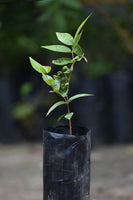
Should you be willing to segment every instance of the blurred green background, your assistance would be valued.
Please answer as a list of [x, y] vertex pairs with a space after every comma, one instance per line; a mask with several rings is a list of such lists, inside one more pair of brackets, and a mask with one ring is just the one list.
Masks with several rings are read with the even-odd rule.
[[[31, 140], [36, 141], [42, 137], [41, 131], [43, 127], [54, 125], [56, 124], [56, 117], [59, 111], [46, 119], [45, 114], [47, 110], [57, 98], [54, 94], [48, 94], [48, 88], [37, 73], [31, 67], [29, 61], [29, 55], [41, 63], [49, 65], [52, 57], [57, 57], [57, 54], [50, 55], [48, 51], [40, 48], [43, 45], [52, 44], [57, 42], [55, 32], [68, 32], [73, 34], [81, 22], [92, 12], [92, 16], [84, 27], [83, 38], [80, 42], [84, 49], [88, 61], [87, 65], [83, 62], [76, 70], [72, 80], [72, 88], [71, 93], [75, 92], [78, 84], [82, 91], [88, 84], [87, 92], [92, 92], [97, 96], [93, 99], [85, 103], [90, 105], [87, 112], [87, 117], [84, 112], [82, 116], [89, 120], [80, 124], [92, 127], [97, 141], [105, 141], [109, 138], [120, 141], [118, 134], [122, 134], [122, 141], [133, 138], [132, 94], [133, 56], [133, 0], [73, 0], [69, 1], [63, 0], [25, 0], [21, 1], [15, 0], [0, 0], [0, 93], [1, 97], [0, 106], [0, 137], [1, 141], [24, 141]], [[119, 93], [111, 87], [119, 86], [125, 90]], [[79, 118], [75, 118], [73, 123], [80, 122]], [[120, 106], [123, 97], [127, 97]], [[116, 86], [112, 86], [112, 82], [116, 82]], [[77, 101], [80, 105], [85, 102]], [[121, 114], [126, 117], [121, 118]], [[120, 99], [118, 101], [117, 94]], [[79, 110], [74, 108], [77, 112]], [[123, 86], [123, 80], [125, 81]], [[104, 135], [109, 132], [106, 136]]]

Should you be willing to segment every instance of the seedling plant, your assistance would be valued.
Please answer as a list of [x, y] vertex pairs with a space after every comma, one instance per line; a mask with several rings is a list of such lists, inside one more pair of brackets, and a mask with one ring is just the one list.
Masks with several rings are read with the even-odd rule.
[[78, 94], [71, 97], [69, 97], [69, 90], [72, 73], [74, 69], [76, 63], [81, 61], [83, 58], [87, 63], [87, 60], [82, 49], [79, 44], [83, 31], [82, 29], [84, 25], [91, 15], [89, 15], [80, 25], [77, 30], [74, 37], [71, 34], [67, 33], [56, 32], [57, 39], [63, 44], [59, 45], [54, 45], [42, 46], [42, 48], [48, 49], [48, 50], [62, 53], [66, 53], [71, 55], [71, 57], [62, 57], [55, 60], [52, 60], [52, 64], [56, 65], [61, 67], [59, 71], [56, 72], [58, 73], [52, 76], [48, 74], [51, 72], [52, 68], [51, 66], [46, 66], [42, 65], [30, 57], [30, 62], [33, 68], [38, 72], [42, 74], [42, 77], [45, 83], [51, 87], [50, 93], [56, 93], [61, 96], [62, 100], [63, 101], [58, 101], [58, 102], [51, 106], [46, 115], [47, 116], [56, 108], [61, 105], [65, 104], [67, 108], [67, 113], [64, 114], [59, 117], [57, 121], [59, 122], [63, 117], [67, 119], [69, 122], [69, 132], [71, 136], [72, 134], [72, 125], [71, 120], [74, 113], [70, 111], [70, 102], [71, 102], [76, 99], [81, 97], [92, 96], [92, 94]]

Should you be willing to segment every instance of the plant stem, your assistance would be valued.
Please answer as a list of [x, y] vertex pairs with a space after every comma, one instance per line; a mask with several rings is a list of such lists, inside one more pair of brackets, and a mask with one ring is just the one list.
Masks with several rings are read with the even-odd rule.
[[[72, 127], [71, 118], [69, 121], [69, 132], [71, 136], [72, 134]], [[69, 114], [70, 114], [70, 110], [69, 103], [67, 103], [67, 109]]]
[[[71, 136], [72, 134], [72, 123], [70, 118], [69, 120], [69, 132]], [[68, 100], [68, 95], [67, 95], [66, 99], [67, 97], [66, 101], [65, 99], [67, 106], [68, 114], [70, 114], [70, 108]], [[68, 79], [68, 83], [70, 83], [71, 75], [72, 75], [72, 71], [71, 71]], [[72, 60], [74, 57], [74, 53], [72, 51]], [[74, 67], [74, 62], [73, 65]]]

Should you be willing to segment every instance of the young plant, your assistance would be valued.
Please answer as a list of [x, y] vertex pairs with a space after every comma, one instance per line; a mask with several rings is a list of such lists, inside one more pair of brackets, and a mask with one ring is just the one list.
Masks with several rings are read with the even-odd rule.
[[61, 66], [60, 70], [55, 75], [51, 76], [49, 74], [51, 71], [51, 66], [46, 66], [42, 65], [30, 57], [30, 62], [33, 68], [38, 72], [42, 74], [42, 77], [45, 83], [49, 85], [49, 86], [53, 89], [48, 92], [53, 92], [58, 94], [59, 95], [60, 95], [63, 100], [56, 103], [49, 109], [46, 116], [47, 116], [56, 108], [61, 105], [65, 104], [67, 107], [67, 113], [64, 114], [59, 117], [57, 121], [60, 121], [63, 117], [67, 119], [69, 121], [69, 125], [70, 135], [72, 135], [72, 128], [71, 119], [74, 113], [70, 111], [70, 105], [69, 107], [70, 102], [78, 98], [88, 96], [92, 96], [92, 94], [78, 94], [71, 97], [68, 96], [70, 83], [72, 73], [76, 63], [77, 62], [81, 61], [83, 58], [87, 63], [87, 60], [84, 55], [84, 53], [79, 44], [83, 31], [82, 29], [87, 20], [89, 19], [90, 15], [81, 23], [76, 32], [74, 38], [71, 34], [67, 33], [63, 33], [57, 32], [56, 35], [58, 40], [64, 44], [58, 45], [54, 45], [42, 46], [42, 48], [49, 49], [47, 50], [58, 52], [71, 54], [71, 58], [69, 57], [62, 57], [55, 60], [52, 60], [52, 63], [55, 65]]

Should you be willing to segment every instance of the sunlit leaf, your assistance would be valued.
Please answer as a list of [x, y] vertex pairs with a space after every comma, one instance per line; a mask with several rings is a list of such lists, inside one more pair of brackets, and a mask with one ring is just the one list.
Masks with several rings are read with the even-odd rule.
[[64, 58], [60, 58], [56, 60], [53, 60], [52, 63], [56, 65], [66, 65], [73, 62], [72, 61], [70, 58], [68, 58], [62, 57]]
[[79, 56], [83, 56], [84, 53], [83, 52], [79, 44], [77, 44], [74, 49], [74, 53]]
[[52, 86], [55, 82], [55, 81], [52, 77], [48, 75], [42, 74], [42, 77], [45, 82], [50, 86]]
[[66, 104], [66, 102], [64, 101], [60, 101], [56, 103], [52, 106], [51, 107], [48, 111], [46, 116], [47, 116], [56, 108], [61, 105]]
[[71, 53], [71, 49], [70, 48], [63, 45], [50, 45], [46, 46], [43, 46], [41, 47], [52, 51], [59, 52], [67, 53]]
[[46, 74], [50, 72], [51, 70], [51, 66], [44, 66], [39, 63], [32, 58], [30, 57], [29, 56], [30, 62], [32, 66], [37, 72]]
[[74, 113], [72, 112], [67, 114], [64, 116], [64, 117], [69, 120], [71, 119]]
[[75, 95], [70, 98], [69, 99], [68, 101], [69, 103], [74, 100], [78, 98], [90, 96], [95, 96], [92, 94], [78, 94], [76, 95]]
[[58, 40], [67, 45], [73, 45], [73, 36], [68, 33], [64, 33], [56, 32], [56, 33]]
[[88, 19], [89, 19], [92, 14], [90, 14], [81, 24], [78, 28], [75, 34], [75, 38], [74, 36], [75, 39], [79, 33]]
[[72, 46], [72, 50], [73, 52], [78, 43], [82, 35], [83, 31], [80, 31], [82, 32], [78, 34], [74, 39], [73, 48]]
[[40, 72], [46, 74], [50, 72], [51, 70], [51, 66], [39, 66]]
[[32, 66], [37, 72], [41, 73], [40, 69], [38, 68], [42, 65], [33, 59], [34, 58], [29, 57], [30, 61], [30, 62]]

